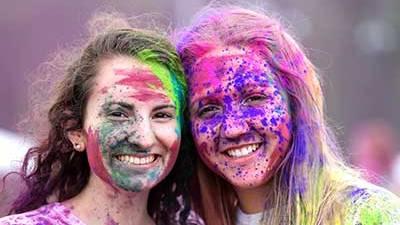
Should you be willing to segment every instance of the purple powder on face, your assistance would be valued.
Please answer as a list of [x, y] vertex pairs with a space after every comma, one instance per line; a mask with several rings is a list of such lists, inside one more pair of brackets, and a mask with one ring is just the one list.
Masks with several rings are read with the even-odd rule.
[[231, 111], [232, 109], [232, 98], [229, 96], [224, 96], [223, 101], [226, 106], [226, 110]]
[[248, 118], [255, 118], [259, 116], [264, 116], [265, 114], [264, 110], [260, 108], [248, 108], [250, 109], [243, 110], [243, 117]]
[[272, 117], [270, 121], [272, 125], [277, 126], [277, 121], [275, 117], [273, 117], [273, 119]]
[[207, 128], [208, 127], [204, 126], [200, 128], [200, 132], [203, 133], [207, 132]]
[[264, 126], [268, 126], [268, 122], [267, 118], [263, 118], [261, 121], [262, 125]]
[[278, 135], [279, 142], [280, 144], [284, 141], [286, 140], [283, 136], [281, 132], [280, 131], [276, 131], [274, 132], [277, 137]]

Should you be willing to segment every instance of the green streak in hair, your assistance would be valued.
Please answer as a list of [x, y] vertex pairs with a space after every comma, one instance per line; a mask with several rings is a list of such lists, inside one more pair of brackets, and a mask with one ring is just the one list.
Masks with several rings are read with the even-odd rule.
[[170, 71], [163, 65], [159, 62], [155, 61], [158, 57], [157, 53], [156, 53], [149, 49], [145, 49], [137, 53], [137, 58], [142, 62], [149, 66], [152, 72], [159, 78], [163, 85], [166, 91], [168, 96], [174, 103], [176, 108], [178, 121], [178, 128], [182, 127], [183, 119], [183, 114], [182, 116], [184, 97], [183, 95], [184, 91], [179, 89], [183, 88], [179, 85], [178, 76]]

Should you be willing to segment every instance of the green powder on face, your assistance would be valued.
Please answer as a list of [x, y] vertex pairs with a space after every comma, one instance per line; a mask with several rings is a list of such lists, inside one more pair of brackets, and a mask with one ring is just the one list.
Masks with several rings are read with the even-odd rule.
[[149, 66], [152, 72], [159, 78], [163, 85], [163, 87], [166, 91], [168, 96], [173, 102], [176, 108], [178, 121], [178, 127], [181, 127], [183, 117], [182, 115], [184, 98], [184, 92], [179, 85], [178, 76], [167, 69], [165, 66], [154, 60], [154, 58], [157, 58], [156, 54], [152, 51], [147, 49], [136, 54], [139, 60]]
[[99, 130], [99, 135], [100, 133], [99, 139], [101, 143], [101, 149], [103, 157], [104, 158], [109, 159], [109, 154], [110, 154], [107, 150], [109, 146], [107, 146], [107, 136], [115, 129], [112, 125], [111, 123], [102, 123]]

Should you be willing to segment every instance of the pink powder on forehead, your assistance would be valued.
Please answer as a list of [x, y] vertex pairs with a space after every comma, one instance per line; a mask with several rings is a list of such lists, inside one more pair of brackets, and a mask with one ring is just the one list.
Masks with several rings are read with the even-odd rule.
[[[204, 86], [207, 84], [214, 86], [224, 79], [231, 79], [230, 75], [237, 72], [240, 67], [247, 68], [251, 68], [250, 70], [254, 72], [263, 72], [265, 69], [266, 61], [253, 50], [249, 50], [243, 49], [243, 53], [237, 53], [236, 51], [232, 54], [225, 54], [230, 51], [226, 49], [220, 51], [224, 55], [218, 55], [218, 52], [214, 55], [207, 56], [200, 60], [194, 67], [194, 68], [191, 86], [192, 92], [196, 93], [201, 93], [201, 89], [202, 90], [209, 87]], [[249, 61], [243, 61], [243, 57], [245, 54]], [[214, 74], [216, 76], [210, 76], [210, 74]], [[201, 86], [198, 84], [204, 84]]]
[[152, 100], [156, 100], [165, 99], [165, 103], [168, 103], [168, 97], [163, 94], [152, 91], [144, 90], [140, 90], [140, 92], [134, 94], [129, 96], [129, 97], [134, 98], [139, 101], [143, 102], [147, 102]]
[[143, 87], [147, 87], [162, 88], [163, 86], [161, 81], [157, 76], [150, 72], [145, 70], [132, 69], [128, 70], [124, 69], [115, 69], [114, 72], [117, 75], [127, 76], [126, 77], [117, 82], [117, 84], [136, 87], [137, 88]]

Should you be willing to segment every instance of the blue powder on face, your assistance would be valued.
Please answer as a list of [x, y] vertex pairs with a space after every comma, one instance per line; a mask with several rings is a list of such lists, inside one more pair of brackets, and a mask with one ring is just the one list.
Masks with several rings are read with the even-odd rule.
[[207, 132], [207, 127], [206, 126], [202, 126], [200, 129], [200, 132], [203, 133]]
[[273, 112], [279, 114], [277, 115], [282, 115], [284, 111], [282, 106], [278, 106], [274, 108]]
[[274, 132], [276, 136], [277, 135], [279, 140], [279, 144], [280, 144], [284, 141], [286, 140], [283, 136], [281, 132], [279, 131], [276, 131]]
[[153, 181], [157, 181], [155, 180], [159, 179], [159, 175], [160, 173], [159, 168], [156, 169], [151, 171], [148, 176], [149, 178], [149, 180]]
[[231, 97], [229, 96], [224, 96], [223, 101], [226, 106], [226, 110], [231, 111], [232, 109], [232, 103], [233, 101]]
[[272, 117], [270, 121], [272, 125], [277, 126], [277, 122], [276, 118], [273, 117], [273, 119]]
[[268, 126], [268, 122], [267, 118], [263, 118], [261, 121], [262, 125], [264, 126]]
[[248, 117], [252, 118], [250, 117], [264, 116], [265, 114], [265, 113], [263, 109], [255, 108], [250, 108], [243, 111], [243, 117]]

